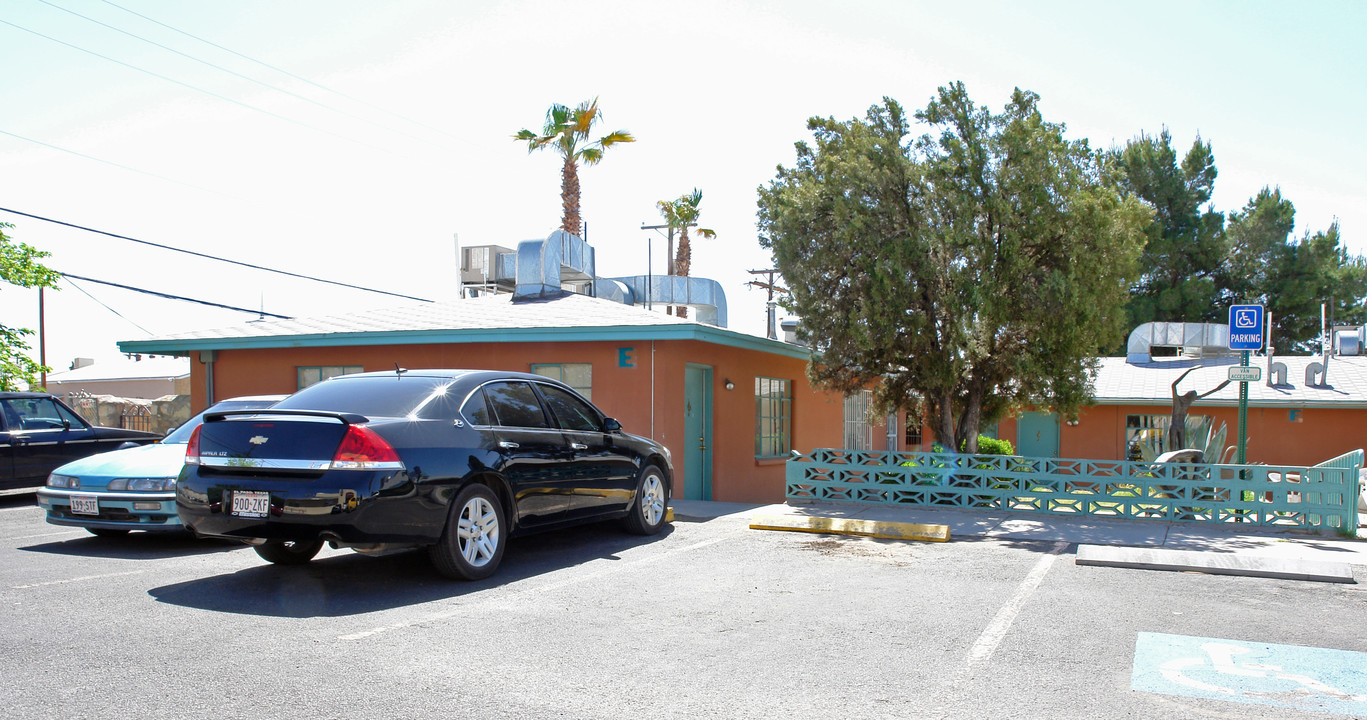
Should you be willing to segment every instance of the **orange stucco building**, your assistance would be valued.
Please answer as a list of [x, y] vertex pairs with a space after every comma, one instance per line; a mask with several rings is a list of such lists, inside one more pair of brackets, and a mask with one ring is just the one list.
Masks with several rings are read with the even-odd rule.
[[406, 368], [469, 368], [542, 372], [567, 381], [632, 433], [653, 438], [672, 450], [675, 497], [747, 502], [777, 502], [784, 498], [784, 462], [790, 450], [840, 446], [843, 422], [841, 396], [812, 389], [805, 372], [810, 353], [806, 348], [673, 317], [612, 301], [571, 294], [557, 299], [515, 303], [509, 295], [494, 295], [324, 318], [255, 322], [229, 328], [120, 343], [125, 352], [188, 355], [191, 359], [192, 405], [197, 411], [218, 400], [241, 395], [290, 393], [319, 378], [341, 373]]

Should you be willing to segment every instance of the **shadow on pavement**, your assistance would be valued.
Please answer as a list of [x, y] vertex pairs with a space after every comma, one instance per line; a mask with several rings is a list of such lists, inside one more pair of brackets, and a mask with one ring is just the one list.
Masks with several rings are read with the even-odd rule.
[[198, 540], [188, 533], [174, 532], [132, 532], [125, 536], [117, 537], [99, 537], [88, 535], [68, 540], [50, 542], [16, 548], [21, 551], [36, 552], [81, 557], [132, 560], [151, 560], [225, 552], [245, 548], [242, 544], [234, 541]]
[[271, 565], [262, 559], [261, 565], [231, 573], [149, 589], [149, 594], [160, 602], [215, 612], [282, 617], [343, 617], [471, 595], [488, 588], [509, 584], [600, 559], [616, 559], [619, 552], [658, 541], [673, 531], [668, 524], [659, 535], [648, 537], [628, 535], [612, 523], [605, 523], [511, 539], [498, 571], [490, 578], [472, 582], [448, 580], [436, 573], [424, 549], [373, 557], [347, 551], [300, 566]]

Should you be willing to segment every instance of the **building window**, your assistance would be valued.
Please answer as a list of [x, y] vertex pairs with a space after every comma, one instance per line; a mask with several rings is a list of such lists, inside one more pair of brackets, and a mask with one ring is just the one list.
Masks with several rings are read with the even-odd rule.
[[[1126, 459], [1133, 461], [1151, 459], [1163, 453], [1167, 447], [1168, 432], [1171, 422], [1171, 415], [1126, 415], [1125, 437]], [[1213, 420], [1209, 417], [1190, 415], [1186, 419], [1186, 435], [1188, 445], [1199, 443], [1196, 447], [1202, 447], [1211, 430]]]
[[757, 377], [755, 383], [756, 413], [756, 456], [762, 458], [782, 457], [787, 455], [792, 448], [791, 437], [791, 397], [790, 382], [786, 380]]
[[311, 367], [297, 366], [297, 388], [302, 389], [327, 379], [337, 376], [364, 372], [363, 366], [317, 366]]
[[592, 365], [588, 363], [564, 363], [560, 364], [531, 364], [531, 373], [559, 381], [569, 386], [586, 399], [592, 401]]
[[911, 414], [909, 412], [906, 416], [904, 438], [904, 447], [909, 451], [919, 451], [923, 442], [923, 430], [921, 422]]
[[843, 448], [849, 450], [867, 451], [872, 450], [872, 427], [868, 420], [869, 407], [871, 403], [872, 391], [864, 390], [844, 397], [844, 423]]

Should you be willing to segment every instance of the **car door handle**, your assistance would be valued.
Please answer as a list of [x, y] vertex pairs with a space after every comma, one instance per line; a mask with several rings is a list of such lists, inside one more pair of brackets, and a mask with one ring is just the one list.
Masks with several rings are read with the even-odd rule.
[[516, 449], [520, 447], [519, 443], [507, 441], [502, 441], [498, 443], [500, 448], [507, 449]]
[[587, 450], [588, 446], [585, 444], [575, 442], [571, 442], [570, 445], [571, 449], [576, 450]]

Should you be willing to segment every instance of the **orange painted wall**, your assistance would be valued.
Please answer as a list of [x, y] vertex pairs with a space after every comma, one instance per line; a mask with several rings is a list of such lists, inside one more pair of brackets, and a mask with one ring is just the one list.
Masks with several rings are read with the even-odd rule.
[[[675, 494], [682, 494], [685, 452], [684, 421], [684, 374], [688, 363], [713, 367], [712, 500], [748, 502], [782, 502], [784, 498], [784, 462], [756, 459], [754, 455], [755, 417], [754, 380], [758, 375], [792, 381], [793, 447], [805, 452], [817, 447], [837, 447], [842, 442], [843, 408], [840, 396], [813, 390], [807, 380], [805, 360], [695, 341], [624, 341], [624, 342], [502, 343], [219, 350], [213, 371], [215, 400], [254, 394], [286, 394], [297, 390], [296, 367], [358, 365], [369, 371], [391, 370], [395, 364], [407, 368], [464, 368], [530, 371], [532, 364], [592, 363], [592, 399], [604, 412], [618, 419], [628, 432], [653, 438], [670, 448], [675, 466]], [[207, 405], [206, 366], [192, 353], [192, 404], [196, 411]], [[621, 349], [628, 348], [631, 367], [621, 367]], [[736, 387], [728, 392], [723, 385], [729, 379]]]
[[[1247, 461], [1279, 465], [1312, 465], [1353, 450], [1367, 448], [1367, 411], [1350, 409], [1302, 409], [1294, 422], [1289, 408], [1252, 408], [1248, 410]], [[1077, 458], [1124, 459], [1125, 416], [1132, 414], [1166, 415], [1171, 413], [1171, 406], [1106, 406], [1087, 407], [1080, 415], [1077, 426], [1063, 425], [1060, 429], [1060, 456]], [[1198, 405], [1192, 407], [1188, 414], [1212, 417], [1217, 428], [1223, 422], [1226, 427], [1226, 446], [1237, 445], [1238, 412], [1236, 407]]]

